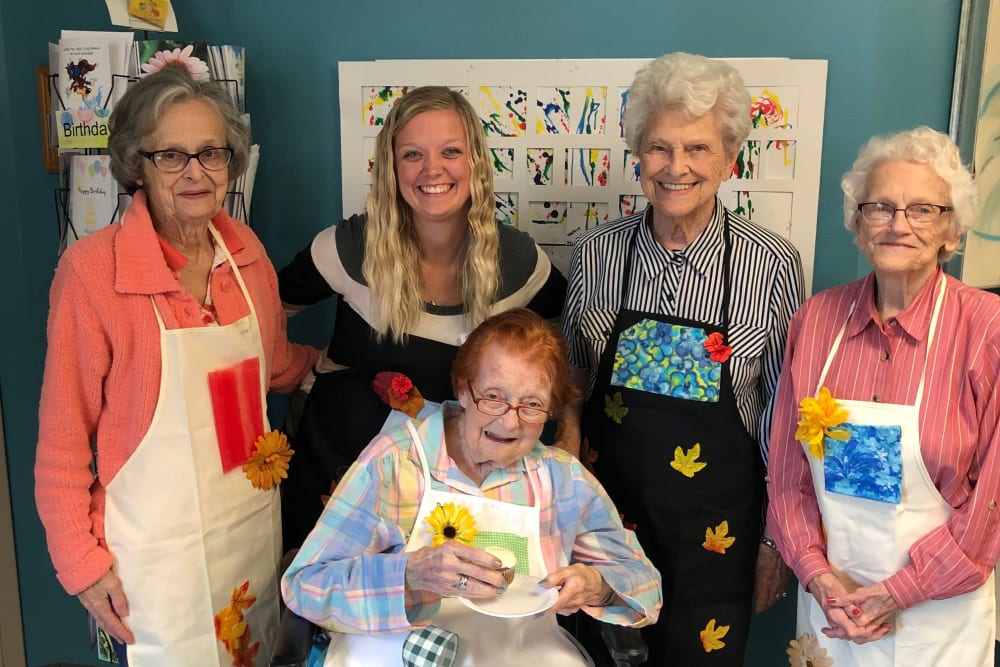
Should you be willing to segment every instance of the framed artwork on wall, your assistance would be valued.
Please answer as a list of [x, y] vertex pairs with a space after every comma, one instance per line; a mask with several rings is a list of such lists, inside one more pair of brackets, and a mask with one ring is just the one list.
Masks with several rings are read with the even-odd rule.
[[42, 148], [43, 165], [46, 172], [58, 173], [60, 168], [58, 150], [50, 137], [51, 119], [51, 85], [48, 67], [43, 65], [36, 68], [36, 85], [37, 89]]
[[963, 0], [962, 6], [951, 111], [950, 132], [962, 151], [963, 160], [973, 168], [979, 193], [979, 209], [973, 227], [966, 236], [957, 272], [963, 281], [974, 286], [995, 290], [1000, 287], [1000, 0]]

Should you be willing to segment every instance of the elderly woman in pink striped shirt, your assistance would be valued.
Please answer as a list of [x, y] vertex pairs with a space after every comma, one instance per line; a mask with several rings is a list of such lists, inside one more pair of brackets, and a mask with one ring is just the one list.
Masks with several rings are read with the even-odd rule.
[[995, 630], [993, 570], [1000, 553], [1000, 391], [1000, 297], [965, 285], [944, 273], [940, 264], [954, 253], [975, 215], [975, 186], [951, 139], [927, 127], [870, 139], [843, 180], [845, 224], [874, 270], [861, 280], [822, 292], [805, 303], [792, 318], [771, 434], [768, 532], [800, 581], [797, 642], [790, 650], [804, 652], [818, 664], [881, 666], [991, 665]]

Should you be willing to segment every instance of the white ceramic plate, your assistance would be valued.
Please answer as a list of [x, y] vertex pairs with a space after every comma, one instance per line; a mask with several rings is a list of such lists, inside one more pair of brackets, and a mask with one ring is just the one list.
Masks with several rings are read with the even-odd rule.
[[513, 618], [530, 616], [543, 612], [552, 606], [558, 598], [558, 589], [546, 589], [538, 585], [539, 578], [518, 574], [505, 592], [494, 598], [482, 598], [476, 599], [458, 598], [460, 602], [471, 609], [486, 615], [505, 618]]

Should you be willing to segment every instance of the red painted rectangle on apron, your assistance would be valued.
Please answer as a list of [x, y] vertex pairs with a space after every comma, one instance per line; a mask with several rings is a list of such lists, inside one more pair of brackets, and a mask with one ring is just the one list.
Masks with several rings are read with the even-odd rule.
[[264, 433], [260, 380], [260, 359], [253, 357], [229, 367], [209, 372], [209, 385], [215, 425], [223, 472], [228, 472], [241, 465], [247, 460], [256, 441]]

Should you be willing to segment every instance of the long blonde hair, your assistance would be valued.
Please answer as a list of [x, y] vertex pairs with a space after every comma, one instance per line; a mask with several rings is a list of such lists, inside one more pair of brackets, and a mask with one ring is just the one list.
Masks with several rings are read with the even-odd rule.
[[373, 321], [380, 339], [390, 332], [394, 341], [399, 342], [417, 323], [424, 309], [422, 296], [419, 248], [410, 209], [398, 191], [394, 159], [394, 140], [402, 128], [417, 115], [426, 111], [454, 109], [462, 120], [466, 135], [471, 181], [471, 205], [469, 211], [467, 241], [461, 257], [460, 286], [466, 318], [470, 329], [486, 319], [499, 288], [498, 231], [494, 216], [493, 173], [488, 148], [475, 111], [462, 94], [443, 86], [423, 86], [408, 91], [392, 108], [376, 140], [372, 185], [366, 204], [368, 216], [365, 234], [365, 256], [362, 269], [370, 290]]

